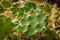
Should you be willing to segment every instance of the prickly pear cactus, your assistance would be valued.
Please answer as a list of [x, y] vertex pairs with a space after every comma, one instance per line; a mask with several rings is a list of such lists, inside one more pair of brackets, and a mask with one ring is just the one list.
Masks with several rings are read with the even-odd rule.
[[47, 17], [45, 13], [43, 11], [39, 10], [35, 9], [37, 10], [30, 10], [28, 13], [24, 14], [24, 15], [20, 21], [19, 20], [19, 25], [14, 29], [22, 34], [26, 34], [25, 35], [31, 36], [37, 33], [41, 33], [42, 29], [43, 30], [47, 23], [46, 21]]
[[8, 36], [8, 34], [9, 36], [12, 31], [11, 26], [12, 26], [12, 22], [11, 21], [9, 17], [8, 19], [8, 17], [4, 15], [0, 15], [0, 39], [1, 39]]

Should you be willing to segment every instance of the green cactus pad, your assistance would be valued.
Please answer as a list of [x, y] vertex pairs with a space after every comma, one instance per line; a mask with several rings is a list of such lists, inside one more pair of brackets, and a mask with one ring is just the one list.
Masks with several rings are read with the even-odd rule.
[[8, 36], [8, 34], [9, 36], [12, 31], [11, 27], [12, 25], [12, 23], [9, 17], [8, 19], [6, 16], [2, 15], [0, 15], [0, 38], [3, 38]]
[[19, 20], [19, 24], [17, 29], [15, 30], [21, 33], [26, 35], [31, 36], [37, 33], [40, 33], [44, 28], [47, 23], [46, 21], [47, 15], [46, 17], [45, 13], [42, 12], [44, 11], [36, 10], [30, 10], [29, 12], [25, 14], [21, 20], [20, 22]]

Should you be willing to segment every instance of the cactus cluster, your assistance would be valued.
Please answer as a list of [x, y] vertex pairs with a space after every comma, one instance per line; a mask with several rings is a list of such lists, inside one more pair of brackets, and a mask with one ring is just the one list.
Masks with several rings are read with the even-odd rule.
[[[29, 37], [34, 35], [35, 36], [35, 34], [39, 34], [42, 33], [45, 29], [48, 28], [49, 25], [49, 30], [46, 31], [49, 31], [48, 33], [50, 35], [49, 32], [51, 33], [49, 30], [50, 30], [50, 25], [51, 25], [55, 27], [55, 25], [52, 25], [52, 24], [55, 24], [55, 22], [57, 21], [57, 17], [58, 17], [58, 11], [57, 11], [57, 8], [55, 8], [56, 6], [55, 7], [52, 7], [51, 5], [45, 2], [44, 3], [41, 3], [39, 4], [40, 3], [32, 2], [32, 1], [27, 1], [27, 2], [24, 2], [23, 6], [22, 5], [21, 6], [19, 2], [14, 2], [12, 3], [9, 1], [8, 0], [4, 0], [0, 2], [0, 40], [2, 40], [2, 38], [7, 37], [9, 35], [11, 36], [11, 32], [15, 33], [14, 32], [16, 32], [22, 35], [23, 34]], [[47, 33], [46, 33], [47, 34]], [[53, 34], [52, 35], [53, 35]], [[48, 36], [48, 35], [47, 35]]]

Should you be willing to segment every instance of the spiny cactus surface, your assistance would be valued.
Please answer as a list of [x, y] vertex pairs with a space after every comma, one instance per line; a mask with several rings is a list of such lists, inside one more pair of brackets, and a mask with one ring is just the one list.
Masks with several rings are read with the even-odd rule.
[[11, 26], [12, 26], [12, 22], [11, 22], [10, 18], [6, 17], [8, 16], [0, 15], [0, 38], [3, 38], [9, 36], [12, 31]]
[[29, 36], [31, 36], [37, 33], [39, 33], [43, 30], [47, 23], [46, 21], [47, 17], [45, 13], [43, 11], [37, 10], [30, 10], [29, 12], [25, 14], [19, 22], [19, 26], [18, 24], [19, 27], [15, 30], [18, 31], [23, 34], [25, 34]]

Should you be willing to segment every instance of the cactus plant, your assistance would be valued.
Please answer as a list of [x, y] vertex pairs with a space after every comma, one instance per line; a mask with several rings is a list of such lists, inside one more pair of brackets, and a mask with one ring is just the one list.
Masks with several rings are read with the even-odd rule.
[[[19, 9], [21, 11], [18, 11], [18, 16], [22, 14], [21, 13], [23, 14], [22, 18], [20, 20], [17, 16], [18, 21], [17, 19], [17, 26], [13, 29], [16, 31], [22, 33], [20, 34], [24, 34], [28, 36], [31, 36], [37, 33], [41, 33], [42, 30], [43, 32], [43, 30], [48, 23], [48, 21], [47, 23], [48, 19], [47, 21], [48, 17], [44, 11], [45, 10], [38, 9], [36, 8], [36, 4], [35, 4], [31, 2], [28, 2], [24, 5], [25, 6]], [[33, 5], [34, 5], [34, 6], [33, 7]], [[27, 9], [28, 9], [28, 10], [27, 11]], [[14, 19], [13, 18], [13, 20], [14, 20]], [[16, 24], [15, 23], [15, 25], [16, 25]]]
[[[0, 5], [0, 12], [2, 13], [0, 14], [0, 38], [7, 37], [9, 35], [11, 36], [10, 34], [12, 32], [13, 29], [13, 32], [17, 32], [17, 33], [24, 34], [25, 36], [29, 36], [29, 37], [32, 36], [33, 37], [33, 34], [35, 36], [35, 34], [39, 34], [42, 33], [42, 31], [45, 31], [43, 30], [47, 25], [50, 26], [48, 25], [50, 23], [49, 20], [51, 20], [52, 19], [52, 22], [51, 23], [55, 23], [57, 20], [56, 18], [57, 18], [57, 15], [56, 14], [58, 14], [57, 11], [54, 6], [54, 8], [51, 8], [51, 5], [48, 4], [49, 4], [44, 2], [44, 3], [39, 4], [38, 2], [37, 3], [36, 2], [32, 2], [33, 1], [29, 2], [28, 0], [27, 2], [24, 2], [23, 7], [20, 4], [19, 2], [14, 2], [12, 3], [6, 0], [5, 0], [5, 3], [4, 0], [3, 1], [1, 1], [1, 5]], [[11, 30], [12, 22], [14, 23], [12, 29]], [[48, 33], [49, 35], [46, 35], [50, 37], [51, 37], [50, 34]], [[4, 14], [4, 15], [1, 15], [1, 14]], [[47, 31], [49, 31], [48, 29]], [[2, 40], [2, 39], [0, 39], [0, 40]], [[8, 3], [8, 4], [5, 4]], [[51, 18], [51, 19], [48, 19]], [[6, 9], [8, 9], [6, 10]], [[54, 17], [52, 18], [52, 17]], [[12, 18], [10, 19], [10, 18]], [[38, 4], [37, 4], [38, 3]], [[47, 14], [48, 14], [48, 15]], [[50, 32], [51, 33], [51, 32]], [[46, 33], [47, 34], [47, 33]], [[17, 35], [17, 34], [16, 34]], [[14, 39], [15, 40], [15, 39]], [[20, 40], [20, 39], [19, 39]], [[24, 39], [23, 40], [24, 40]], [[33, 39], [32, 39], [33, 40]]]
[[1, 39], [8, 36], [8, 34], [9, 36], [12, 31], [11, 27], [12, 25], [11, 19], [4, 15], [0, 15], [0, 39]]
[[39, 33], [43, 30], [46, 25], [47, 22], [46, 21], [47, 17], [45, 13], [44, 12], [37, 9], [35, 10], [30, 10], [28, 13], [24, 14], [24, 15], [20, 21], [19, 20], [18, 28], [14, 28], [17, 29], [15, 30], [23, 34], [25, 34], [29, 36], [31, 36], [37, 33]]

